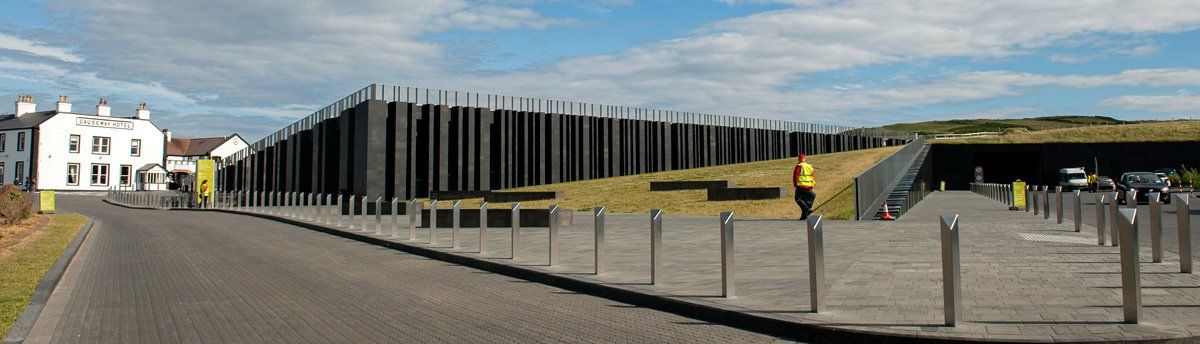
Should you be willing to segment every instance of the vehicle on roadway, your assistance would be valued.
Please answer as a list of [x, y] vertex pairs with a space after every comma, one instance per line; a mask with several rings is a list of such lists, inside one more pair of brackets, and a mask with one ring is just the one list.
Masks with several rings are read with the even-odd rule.
[[1116, 185], [1115, 181], [1111, 178], [1107, 176], [1097, 176], [1095, 183], [1091, 186], [1093, 192], [1106, 191], [1116, 191]]
[[1085, 171], [1082, 167], [1078, 167], [1074, 168], [1064, 168], [1059, 170], [1059, 181], [1058, 185], [1062, 187], [1064, 191], [1067, 191], [1079, 189], [1084, 189], [1088, 187], [1087, 175]]
[[1168, 187], [1172, 186], [1168, 175], [1164, 173], [1159, 172], [1154, 174], [1160, 178], [1160, 180], [1162, 180]]
[[1117, 185], [1118, 199], [1120, 204], [1125, 204], [1130, 200], [1127, 200], [1127, 192], [1132, 190], [1136, 191], [1134, 202], [1148, 202], [1148, 195], [1155, 192], [1159, 193], [1159, 200], [1164, 203], [1169, 203], [1170, 199], [1169, 194], [1169, 189], [1155, 173], [1149, 172], [1131, 172], [1122, 174], [1120, 181]]

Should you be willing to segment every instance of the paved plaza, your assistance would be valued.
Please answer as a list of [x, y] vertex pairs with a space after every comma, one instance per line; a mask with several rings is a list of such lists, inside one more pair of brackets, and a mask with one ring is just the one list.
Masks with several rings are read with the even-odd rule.
[[[1162, 264], [1150, 263], [1149, 238], [1141, 240], [1143, 311], [1141, 324], [1122, 324], [1122, 315], [1118, 247], [1095, 246], [1095, 228], [1088, 225], [1078, 234], [1069, 220], [1060, 225], [1023, 211], [1008, 211], [1006, 206], [985, 197], [963, 191], [936, 192], [895, 222], [828, 221], [825, 225], [825, 252], [827, 287], [825, 311], [810, 313], [805, 223], [796, 220], [746, 219], [735, 220], [736, 298], [721, 298], [719, 222], [717, 217], [665, 215], [663, 232], [664, 250], [663, 281], [655, 286], [650, 283], [650, 235], [648, 214], [607, 214], [607, 273], [593, 276], [593, 225], [590, 211], [577, 211], [573, 226], [561, 228], [559, 265], [547, 266], [548, 237], [546, 228], [523, 228], [518, 260], [511, 260], [509, 228], [491, 228], [488, 232], [489, 251], [478, 255], [478, 232], [472, 228], [461, 229], [462, 247], [451, 249], [451, 228], [437, 229], [438, 250], [586, 281], [801, 324], [906, 337], [1035, 341], [1081, 341], [1184, 338], [1200, 335], [1200, 276], [1179, 273], [1177, 250], [1168, 249]], [[960, 214], [963, 291], [963, 321], [954, 327], [943, 326], [941, 261], [937, 218], [938, 214]], [[390, 240], [428, 247], [428, 230], [419, 228], [416, 242], [408, 242], [407, 218], [400, 216], [400, 238]], [[383, 239], [390, 234], [389, 216], [385, 216]]]
[[99, 196], [61, 196], [59, 208], [93, 217], [98, 224], [90, 233], [29, 334], [27, 343], [175, 343], [190, 342], [231, 343], [299, 343], [570, 342], [710, 342], [714, 343], [769, 342], [776, 340], [767, 336], [468, 268], [254, 217], [210, 212], [135, 210], [101, 203]]

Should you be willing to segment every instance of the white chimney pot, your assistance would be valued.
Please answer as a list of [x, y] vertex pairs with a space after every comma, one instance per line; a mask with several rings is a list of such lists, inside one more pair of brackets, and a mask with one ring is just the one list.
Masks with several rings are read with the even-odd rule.
[[67, 113], [71, 112], [72, 108], [72, 104], [69, 102], [69, 98], [65, 95], [60, 95], [57, 103], [56, 104], [56, 111], [62, 113]]
[[20, 95], [17, 102], [14, 104], [16, 105], [15, 116], [19, 116], [36, 111], [36, 102], [35, 104], [33, 96], [25, 95]]
[[150, 117], [150, 112], [147, 108], [146, 102], [141, 102], [143, 103], [139, 103], [138, 107], [135, 113], [135, 118], [140, 119], [144, 119], [148, 120]]

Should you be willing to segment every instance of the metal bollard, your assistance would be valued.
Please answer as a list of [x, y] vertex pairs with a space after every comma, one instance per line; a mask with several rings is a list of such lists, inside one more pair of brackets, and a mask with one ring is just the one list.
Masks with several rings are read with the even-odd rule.
[[650, 218], [651, 263], [651, 285], [658, 285], [662, 280], [663, 245], [662, 240], [662, 213], [661, 209], [652, 209], [649, 214]]
[[518, 253], [520, 238], [520, 203], [519, 202], [512, 204], [511, 223], [511, 259], [515, 261], [518, 259]]
[[1082, 226], [1082, 221], [1081, 216], [1082, 208], [1081, 191], [1077, 189], [1074, 193], [1073, 211], [1074, 227], [1075, 232], [1081, 232]]
[[1043, 205], [1043, 217], [1048, 220], [1050, 215], [1051, 209], [1049, 193], [1050, 187], [1048, 186], [1044, 186], [1042, 195]]
[[1136, 190], [1128, 190], [1125, 195], [1126, 207], [1129, 208], [1136, 209], [1137, 207]]
[[423, 203], [417, 201], [414, 199], [409, 201], [409, 208], [408, 212], [409, 224], [409, 241], [416, 241], [416, 228], [418, 225], [419, 220], [423, 214], [422, 207], [423, 209]]
[[811, 215], [807, 221], [808, 247], [810, 291], [810, 302], [812, 313], [818, 313], [823, 305], [823, 300], [825, 285], [824, 260], [823, 249], [823, 225], [821, 215]]
[[367, 196], [362, 196], [360, 206], [360, 221], [362, 225], [361, 230], [365, 232], [370, 230], [368, 222], [368, 205], [369, 201]]
[[1040, 212], [1040, 202], [1039, 198], [1040, 192], [1040, 187], [1036, 186], [1033, 186], [1032, 198], [1033, 208], [1033, 213], [1036, 217]]
[[1192, 244], [1189, 208], [1189, 194], [1175, 194], [1176, 199], [1174, 201], [1177, 213], [1177, 226], [1179, 247], [1180, 267], [1181, 273], [1191, 274], [1193, 269], [1192, 252]]
[[334, 207], [333, 204], [332, 194], [325, 194], [325, 202], [323, 206], [322, 216], [324, 217], [324, 223], [327, 225], [332, 225], [333, 223], [332, 215]]
[[1109, 204], [1109, 214], [1108, 212], [1109, 223], [1110, 245], [1113, 246], [1120, 246], [1119, 224], [1119, 219], [1120, 215], [1118, 213], [1119, 205], [1117, 199], [1117, 193], [1113, 193], [1112, 200]]
[[339, 194], [335, 205], [333, 209], [333, 213], [334, 217], [335, 227], [342, 227], [343, 220], [342, 213], [342, 206], [345, 200], [343, 195]]
[[1152, 259], [1153, 263], [1162, 263], [1162, 223], [1160, 193], [1155, 192], [1148, 194], [1149, 227], [1151, 243]]
[[347, 198], [349, 198], [349, 203], [347, 208], [347, 214], [349, 222], [348, 228], [352, 230], [354, 229], [354, 216], [353, 218], [355, 208], [355, 204], [356, 197], [351, 195]]
[[438, 217], [437, 213], [439, 200], [435, 199], [430, 199], [430, 208], [429, 231], [429, 242], [430, 246], [435, 246], [437, 242], [436, 230]]
[[485, 253], [487, 248], [487, 240], [488, 218], [488, 202], [484, 201], [480, 204], [479, 227], [479, 254], [481, 255]]
[[733, 212], [723, 212], [720, 214], [721, 234], [721, 257], [722, 263], [721, 267], [722, 275], [722, 297], [731, 298], [735, 297], [735, 286], [734, 235], [734, 225], [732, 221]]
[[1137, 209], [1121, 209], [1119, 217], [1112, 219], [1119, 224], [1123, 244], [1120, 248], [1121, 280], [1124, 319], [1124, 323], [1134, 324], [1138, 323], [1141, 310], [1140, 273], [1137, 219]]
[[1060, 185], [1056, 189], [1056, 224], [1062, 224], [1064, 219], [1064, 213], [1063, 215], [1064, 208], [1063, 193], [1063, 189]]
[[548, 246], [548, 259], [550, 267], [557, 265], [558, 251], [559, 223], [559, 212], [558, 205], [553, 204], [548, 207], [548, 219], [549, 223], [548, 224]]
[[1031, 203], [1030, 192], [1029, 190], [1033, 187], [1031, 186], [1027, 186], [1024, 191], [1025, 195], [1025, 210], [1026, 212], [1030, 212], [1030, 205]]
[[400, 201], [398, 197], [394, 197], [391, 202], [391, 219], [390, 223], [391, 227], [391, 234], [390, 238], [395, 239], [399, 238], [398, 225], [398, 217], [399, 205]]
[[381, 195], [375, 202], [375, 235], [379, 236], [383, 234], [382, 229], [382, 202], [383, 200]]
[[455, 200], [452, 204], [452, 221], [452, 249], [459, 249], [461, 245], [460, 242], [460, 218], [460, 200]]
[[594, 222], [594, 254], [595, 258], [594, 263], [594, 273], [598, 275], [605, 273], [606, 257], [605, 252], [606, 248], [605, 227], [605, 208], [601, 206], [593, 208]]
[[959, 231], [958, 214], [953, 215], [940, 215], [942, 264], [944, 301], [944, 316], [946, 326], [955, 326], [961, 316], [959, 310], [961, 306], [961, 277], [959, 247]]

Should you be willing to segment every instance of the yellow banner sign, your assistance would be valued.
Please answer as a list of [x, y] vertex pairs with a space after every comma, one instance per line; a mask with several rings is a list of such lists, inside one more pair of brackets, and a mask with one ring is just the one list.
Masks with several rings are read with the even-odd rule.
[[1022, 181], [1017, 181], [1012, 184], [1012, 190], [1013, 194], [1014, 206], [1019, 207], [1025, 207], [1026, 203], [1025, 195], [1026, 183]]
[[198, 202], [203, 201], [203, 197], [210, 197], [213, 193], [215, 164], [214, 160], [208, 159], [202, 159], [197, 161], [196, 178], [195, 177], [197, 200]]
[[44, 190], [39, 192], [39, 212], [47, 214], [55, 213], [55, 195], [54, 191], [50, 190]]

